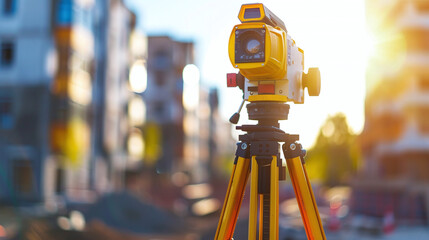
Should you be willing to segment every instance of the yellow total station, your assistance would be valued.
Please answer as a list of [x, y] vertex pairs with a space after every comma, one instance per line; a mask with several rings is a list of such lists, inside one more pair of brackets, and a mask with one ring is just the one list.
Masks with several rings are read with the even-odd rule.
[[320, 91], [320, 74], [318, 68], [310, 68], [307, 74], [304, 73], [304, 52], [289, 35], [283, 21], [262, 4], [243, 4], [240, 10], [239, 17], [241, 24], [234, 26], [229, 41], [228, 49], [230, 61], [234, 67], [239, 69], [241, 74], [246, 78], [245, 99], [249, 101], [275, 101], [300, 103], [304, 103], [304, 88], [307, 87], [310, 96], [318, 96]]

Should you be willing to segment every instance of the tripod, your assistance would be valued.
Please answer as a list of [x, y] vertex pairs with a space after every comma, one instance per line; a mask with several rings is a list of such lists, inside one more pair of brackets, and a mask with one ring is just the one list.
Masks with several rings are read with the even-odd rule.
[[247, 125], [237, 126], [238, 129], [247, 133], [239, 136], [233, 169], [214, 240], [233, 240], [233, 235], [248, 178], [251, 178], [250, 193], [248, 240], [256, 240], [259, 234], [258, 240], [278, 240], [279, 189], [279, 180], [286, 180], [286, 168], [280, 159], [279, 142], [284, 142], [282, 148], [291, 180], [299, 207], [306, 233], [308, 239], [322, 240], [326, 239], [314, 196], [304, 164], [305, 151], [298, 142], [300, 136], [287, 134], [279, 128], [278, 120], [286, 120], [289, 112], [289, 106], [283, 102], [267, 101], [255, 101], [247, 105], [249, 119], [258, 121], [258, 125]]

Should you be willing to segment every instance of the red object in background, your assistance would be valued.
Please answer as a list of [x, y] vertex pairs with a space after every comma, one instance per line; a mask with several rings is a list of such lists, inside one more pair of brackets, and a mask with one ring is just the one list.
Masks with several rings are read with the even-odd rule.
[[228, 73], [227, 76], [227, 87], [237, 87], [237, 83], [236, 76], [238, 74], [232, 73]]
[[0, 226], [0, 239], [2, 239], [6, 237], [6, 232], [5, 228], [1, 225]]
[[383, 233], [386, 234], [391, 234], [395, 229], [395, 224], [393, 207], [390, 207], [386, 209], [383, 217]]
[[341, 206], [341, 204], [331, 204], [329, 216], [328, 223], [328, 229], [333, 232], [340, 230], [341, 224], [340, 220], [338, 216], [338, 212]]

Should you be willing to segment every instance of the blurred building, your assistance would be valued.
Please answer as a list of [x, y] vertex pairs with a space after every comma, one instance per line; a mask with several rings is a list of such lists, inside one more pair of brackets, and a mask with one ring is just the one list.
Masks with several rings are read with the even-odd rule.
[[45, 173], [46, 161], [49, 155], [49, 138], [50, 86], [55, 70], [55, 50], [52, 36], [53, 30], [52, 26], [54, 9], [50, 0], [28, 1], [2, 1], [0, 5], [0, 200], [16, 203], [18, 200], [35, 201], [42, 199], [46, 187], [42, 177]]
[[0, 86], [0, 151], [2, 156], [0, 160], [0, 199], [12, 202], [32, 200], [38, 202], [62, 196], [71, 201], [90, 200], [94, 191], [106, 191], [122, 180], [118, 174], [128, 161], [127, 140], [130, 130], [127, 110], [132, 93], [129, 87], [128, 78], [130, 65], [133, 58], [130, 52], [130, 38], [135, 22], [135, 15], [127, 9], [121, 0], [87, 0], [83, 1], [67, 0], [49, 0], [25, 1], [7, 0], [0, 3], [0, 45], [1, 49]]
[[52, 154], [49, 160], [50, 164], [45, 172], [56, 180], [52, 183], [48, 183], [52, 188], [49, 196], [55, 196], [55, 194], [77, 198], [83, 197], [89, 188], [89, 183], [91, 156], [91, 110], [94, 85], [94, 71], [96, 67], [95, 38], [95, 1], [78, 1], [62, 0], [52, 2], [54, 12], [53, 29], [58, 59], [58, 68], [51, 85], [52, 92], [51, 115], [50, 147]]
[[[166, 173], [173, 174], [180, 171], [186, 171], [194, 182], [203, 182], [208, 180], [214, 159], [218, 159], [220, 154], [228, 152], [221, 148], [216, 150], [216, 146], [226, 142], [230, 143], [231, 137], [229, 128], [224, 132], [225, 125], [218, 112], [218, 96], [216, 91], [207, 89], [200, 84], [200, 74], [198, 69], [194, 64], [194, 43], [177, 41], [166, 36], [150, 36], [148, 40], [148, 77], [147, 90], [143, 95], [147, 108], [147, 121], [144, 128], [145, 142], [145, 150], [144, 165], [155, 170], [160, 173]], [[232, 143], [231, 150], [236, 146]]]
[[209, 126], [208, 131], [209, 129], [209, 159], [209, 170], [210, 176], [216, 179], [223, 176], [227, 171], [225, 171], [225, 159], [227, 164], [226, 166], [228, 170], [232, 163], [236, 149], [236, 142], [232, 136], [231, 130], [236, 131], [232, 124], [229, 122], [224, 120], [220, 114], [219, 109], [219, 102], [220, 100], [219, 91], [214, 88], [209, 90], [209, 103], [210, 107]]
[[[106, 63], [105, 74], [105, 81], [103, 90], [104, 94], [103, 103], [104, 101], [103, 129], [102, 145], [104, 152], [109, 164], [108, 178], [113, 181], [115, 189], [123, 187], [124, 173], [130, 160], [129, 138], [138, 135], [142, 140], [141, 133], [133, 133], [133, 126], [142, 127], [135, 120], [134, 115], [130, 115], [129, 111], [137, 101], [129, 82], [130, 69], [137, 59], [135, 55], [139, 53], [140, 61], [145, 61], [146, 54], [146, 44], [139, 47], [134, 47], [135, 53], [133, 55], [132, 50], [131, 40], [137, 41], [135, 36], [132, 40], [133, 33], [135, 35], [134, 28], [136, 20], [135, 16], [124, 4], [122, 0], [112, 0], [108, 1], [100, 1], [108, 5], [108, 13], [107, 33], [105, 37], [107, 40], [107, 45], [104, 50], [107, 55], [105, 59]], [[143, 148], [143, 142], [138, 142], [134, 144]], [[142, 106], [142, 97], [137, 97], [140, 101]], [[139, 81], [145, 82], [147, 80], [142, 78]], [[133, 110], [143, 112], [143, 109]], [[142, 36], [143, 40], [146, 37]], [[146, 66], [142, 65], [143, 69]]]
[[[146, 143], [145, 156], [145, 165], [155, 168], [159, 172], [164, 172], [171, 173], [175, 168], [175, 171], [183, 167], [185, 152], [185, 137], [184, 118], [186, 113], [182, 102], [183, 97], [184, 83], [182, 75], [185, 66], [194, 62], [193, 47], [193, 42], [178, 42], [166, 36], [150, 36], [148, 39], [148, 76], [147, 91], [143, 94], [147, 107], [147, 123], [145, 129], [145, 139]], [[198, 122], [194, 117], [188, 121], [196, 120], [189, 130], [198, 129]], [[190, 147], [188, 154], [192, 154], [196, 148]]]
[[403, 222], [414, 223], [429, 222], [429, 80], [429, 2], [422, 0], [392, 1], [369, 0], [366, 3], [368, 25], [377, 43], [374, 54], [369, 62], [367, 73], [367, 93], [365, 105], [365, 124], [361, 139], [363, 150], [364, 161], [359, 178], [354, 181], [354, 195], [353, 208], [355, 213], [376, 216], [382, 216], [388, 211], [394, 211], [395, 219]]

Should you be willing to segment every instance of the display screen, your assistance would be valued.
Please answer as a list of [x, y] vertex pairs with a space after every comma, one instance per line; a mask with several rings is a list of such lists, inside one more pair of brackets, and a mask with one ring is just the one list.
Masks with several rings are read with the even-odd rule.
[[245, 9], [244, 15], [244, 19], [247, 19], [260, 18], [261, 16], [260, 8], [249, 8]]

